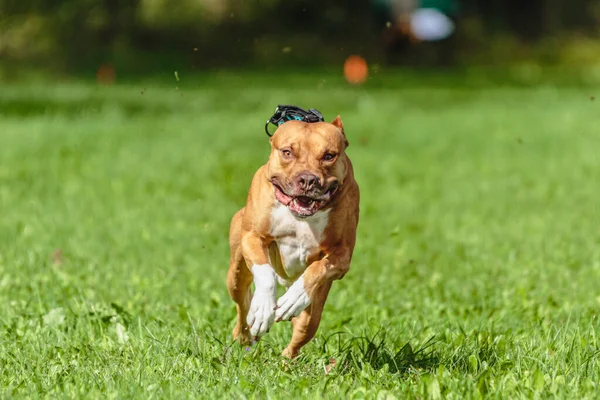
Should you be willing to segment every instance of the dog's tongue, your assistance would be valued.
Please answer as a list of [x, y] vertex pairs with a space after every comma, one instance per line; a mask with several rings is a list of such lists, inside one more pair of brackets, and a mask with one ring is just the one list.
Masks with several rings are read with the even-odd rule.
[[295, 200], [300, 207], [304, 208], [308, 208], [311, 206], [311, 202], [312, 202], [310, 198], [302, 196], [299, 196], [295, 198]]
[[302, 216], [309, 216], [315, 213], [319, 208], [321, 202], [312, 199], [308, 197], [303, 196], [293, 197], [286, 194], [275, 185], [275, 196], [277, 201], [285, 206], [286, 206], [296, 214]]
[[290, 202], [288, 207], [296, 214], [302, 216], [309, 216], [314, 214], [318, 210], [320, 203], [317, 201], [313, 201], [308, 198], [300, 196], [295, 198]]
[[278, 201], [283, 204], [283, 205], [288, 206], [290, 202], [291, 202], [293, 198], [292, 197], [287, 195], [280, 190], [276, 188], [275, 191], [275, 196], [277, 200]]

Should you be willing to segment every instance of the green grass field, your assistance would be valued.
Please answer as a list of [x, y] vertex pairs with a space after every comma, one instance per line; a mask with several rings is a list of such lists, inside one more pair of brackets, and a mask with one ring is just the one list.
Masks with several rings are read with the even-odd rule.
[[[11, 84], [0, 87], [0, 397], [97, 398], [449, 398], [597, 398], [600, 383], [600, 289], [600, 100], [592, 100], [599, 87], [464, 84], [457, 80], [379, 77], [363, 88], [348, 87], [338, 76], [320, 74], [267, 76], [225, 74], [103, 87], [86, 83]], [[339, 113], [343, 118], [362, 198], [358, 240], [350, 272], [333, 286], [318, 335], [292, 364], [284, 364], [279, 355], [291, 335], [289, 323], [278, 323], [255, 348], [245, 350], [230, 340], [236, 312], [225, 285], [229, 257], [227, 235], [231, 215], [243, 206], [252, 174], [267, 158], [270, 146], [263, 125], [278, 103], [319, 108], [330, 121]]]

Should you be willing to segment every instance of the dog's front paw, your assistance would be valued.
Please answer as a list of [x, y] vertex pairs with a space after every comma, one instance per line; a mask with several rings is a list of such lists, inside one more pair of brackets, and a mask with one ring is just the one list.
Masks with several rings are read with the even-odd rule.
[[284, 320], [291, 320], [291, 318], [297, 316], [311, 303], [311, 299], [306, 292], [304, 286], [304, 280], [301, 276], [298, 280], [291, 285], [284, 295], [279, 298], [277, 302], [277, 309], [275, 315], [275, 320], [278, 322]]
[[252, 337], [259, 337], [267, 333], [273, 324], [275, 319], [275, 292], [257, 291], [253, 296], [247, 318], [247, 322], [250, 328], [250, 333]]

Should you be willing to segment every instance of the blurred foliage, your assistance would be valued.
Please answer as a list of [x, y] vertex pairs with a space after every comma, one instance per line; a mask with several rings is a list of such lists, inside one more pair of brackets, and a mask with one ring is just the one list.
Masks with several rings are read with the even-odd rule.
[[390, 15], [383, 0], [361, 1], [253, 0], [89, 0], [0, 0], [0, 59], [4, 64], [37, 65], [65, 71], [73, 71], [109, 63], [121, 69], [150, 72], [165, 67], [193, 68], [255, 66], [269, 67], [338, 64], [350, 53], [360, 53], [377, 63], [422, 65], [433, 64], [500, 64], [525, 61], [558, 64], [582, 64], [600, 65], [600, 3], [596, 0], [533, 0], [529, 2], [514, 0], [463, 0], [455, 17], [458, 29], [453, 38], [437, 43], [416, 45], [389, 40]]

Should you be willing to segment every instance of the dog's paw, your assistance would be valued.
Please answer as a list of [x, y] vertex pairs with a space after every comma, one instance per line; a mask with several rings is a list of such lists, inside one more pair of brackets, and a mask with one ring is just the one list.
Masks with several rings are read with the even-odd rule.
[[236, 325], [232, 332], [233, 339], [243, 346], [252, 346], [255, 342], [251, 336], [249, 329], [246, 325], [242, 326], [241, 324], [236, 324]]
[[291, 320], [291, 318], [299, 315], [311, 302], [311, 300], [305, 290], [303, 277], [300, 277], [297, 281], [292, 284], [285, 294], [280, 297], [277, 302], [277, 307], [275, 315], [275, 319], [277, 322], [287, 320]]
[[258, 337], [262, 336], [269, 331], [269, 330], [274, 323], [275, 317], [275, 292], [257, 291], [253, 296], [247, 318], [247, 322], [250, 328], [250, 333], [252, 337]]

